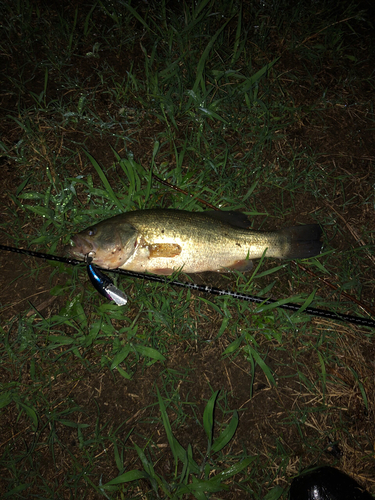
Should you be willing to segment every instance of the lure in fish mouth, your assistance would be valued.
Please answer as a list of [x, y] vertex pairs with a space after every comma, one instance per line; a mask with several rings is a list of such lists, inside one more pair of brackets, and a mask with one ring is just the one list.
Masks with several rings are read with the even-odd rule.
[[92, 257], [96, 255], [95, 247], [93, 243], [87, 240], [80, 234], [76, 234], [71, 238], [70, 245], [65, 249], [70, 253], [72, 253], [77, 256], [83, 258], [87, 256]]
[[73, 257], [84, 260], [88, 254], [94, 264], [106, 269], [120, 268], [132, 271], [169, 275], [179, 268], [188, 273], [234, 269], [245, 271], [252, 267], [251, 259], [261, 258], [265, 251], [267, 257], [286, 259], [297, 259], [313, 257], [320, 253], [322, 244], [320, 240], [322, 229], [316, 224], [292, 227], [270, 232], [256, 231], [249, 229], [251, 224], [246, 215], [238, 212], [191, 212], [176, 210], [155, 209], [128, 212], [103, 221], [73, 236], [68, 252]]
[[136, 230], [128, 224], [123, 225], [120, 232], [117, 229], [117, 225], [112, 223], [112, 219], [88, 228], [72, 237], [70, 244], [67, 248], [67, 252], [74, 257], [84, 260], [89, 256], [96, 265], [106, 269], [112, 269], [121, 267], [132, 254], [136, 246]]

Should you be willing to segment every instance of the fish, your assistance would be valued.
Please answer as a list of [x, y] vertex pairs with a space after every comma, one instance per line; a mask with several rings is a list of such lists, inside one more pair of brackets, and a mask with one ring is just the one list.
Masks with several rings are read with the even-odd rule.
[[248, 271], [252, 266], [252, 260], [264, 256], [279, 259], [303, 259], [313, 257], [320, 253], [322, 245], [321, 241], [322, 229], [318, 223], [291, 227], [273, 231], [258, 231], [249, 229], [251, 222], [244, 213], [232, 211], [213, 211], [193, 212], [171, 209], [149, 209], [132, 211], [117, 215], [92, 226], [72, 236], [68, 250], [69, 255], [80, 260], [86, 260], [88, 256], [94, 265], [104, 269], [121, 269], [138, 272], [148, 272], [159, 275], [169, 275], [178, 270], [188, 273], [211, 271], [221, 272], [231, 270]]

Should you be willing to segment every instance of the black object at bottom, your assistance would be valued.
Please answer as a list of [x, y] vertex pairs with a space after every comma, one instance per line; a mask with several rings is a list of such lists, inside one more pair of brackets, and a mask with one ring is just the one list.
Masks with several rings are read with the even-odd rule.
[[357, 482], [349, 476], [335, 468], [327, 466], [323, 466], [300, 475], [293, 480], [289, 492], [289, 500], [375, 500], [367, 491], [363, 490]]

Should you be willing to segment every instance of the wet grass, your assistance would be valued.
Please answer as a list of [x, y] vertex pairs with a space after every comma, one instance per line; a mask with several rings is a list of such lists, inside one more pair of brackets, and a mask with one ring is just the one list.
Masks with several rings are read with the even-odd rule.
[[[371, 98], [375, 87], [369, 69], [373, 49], [368, 12], [352, 1], [338, 10], [326, 2], [277, 2], [272, 6], [203, 1], [172, 6], [167, 2], [138, 4], [103, 2], [65, 7], [25, 1], [2, 5], [1, 59], [4, 65], [0, 151], [4, 174], [1, 243], [57, 254], [68, 242], [72, 233], [124, 211], [157, 207], [202, 211], [201, 198], [221, 209], [241, 210], [251, 217], [254, 229], [272, 229], [294, 224], [318, 222], [324, 227], [324, 253], [303, 264], [317, 275], [338, 284], [333, 292], [292, 264], [263, 260], [252, 274], [175, 276], [255, 295], [325, 307], [343, 313], [366, 315], [360, 307], [340, 295], [343, 290], [374, 308], [374, 158], [368, 153], [374, 119]], [[85, 268], [6, 256], [1, 254], [5, 283], [1, 299], [1, 415], [3, 434], [0, 463], [4, 498], [234, 498], [284, 499], [292, 477], [308, 464], [330, 462], [357, 476], [370, 488], [374, 479], [373, 430], [369, 426], [374, 410], [374, 390], [371, 372], [373, 331], [262, 306], [252, 307], [231, 297], [216, 297], [173, 288], [169, 284], [117, 278], [116, 285], [130, 297], [126, 308], [106, 302], [90, 285]], [[159, 183], [153, 174], [181, 189], [181, 193]]]

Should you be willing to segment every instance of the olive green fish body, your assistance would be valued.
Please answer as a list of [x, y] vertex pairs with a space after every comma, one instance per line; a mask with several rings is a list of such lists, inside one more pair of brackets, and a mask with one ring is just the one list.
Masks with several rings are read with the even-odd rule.
[[319, 240], [321, 233], [320, 225], [299, 226], [272, 232], [254, 231], [246, 228], [250, 223], [245, 215], [235, 212], [191, 212], [176, 210], [161, 210], [143, 210], [125, 213], [111, 218], [83, 231], [72, 238], [71, 255], [80, 258], [90, 255], [96, 265], [107, 269], [118, 268], [140, 272], [147, 271], [158, 274], [171, 274], [174, 270], [181, 269], [188, 273], [207, 271], [221, 271], [227, 269], [238, 269], [245, 270], [251, 267], [251, 259], [260, 258], [266, 249], [266, 256], [283, 259], [294, 258], [304, 258], [319, 254], [321, 247]]

